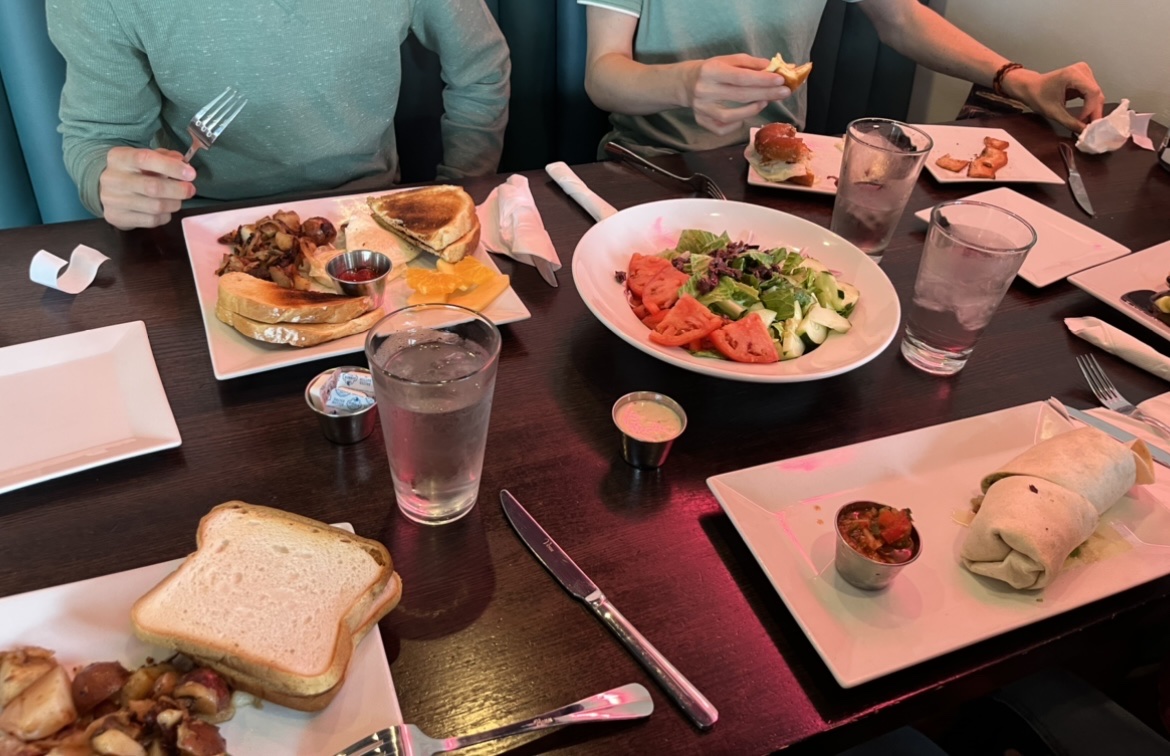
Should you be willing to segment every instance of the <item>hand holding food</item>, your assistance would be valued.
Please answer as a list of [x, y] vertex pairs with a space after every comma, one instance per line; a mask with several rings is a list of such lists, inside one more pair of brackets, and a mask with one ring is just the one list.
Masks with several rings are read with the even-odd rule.
[[[1003, 88], [1007, 94], [1023, 102], [1041, 115], [1056, 121], [1074, 133], [1080, 133], [1089, 122], [1102, 117], [1105, 97], [1089, 66], [1082, 62], [1078, 63], [1043, 74], [1023, 68], [1009, 72], [1003, 79]], [[1078, 97], [1083, 99], [1083, 105], [1075, 116], [1067, 110], [1067, 101]]]
[[194, 168], [182, 161], [182, 155], [172, 150], [123, 147], [112, 147], [107, 154], [106, 166], [99, 178], [99, 194], [103, 210], [103, 217], [112, 225], [122, 230], [157, 227], [169, 222], [172, 214], [180, 209], [182, 201], [193, 197], [195, 193], [193, 182], [196, 176]]
[[781, 54], [777, 53], [771, 60], [765, 71], [779, 73], [784, 79], [786, 84], [791, 90], [795, 90], [805, 82], [810, 74], [813, 66], [812, 62], [797, 65], [786, 62]]
[[714, 134], [724, 135], [732, 133], [742, 128], [745, 120], [758, 114], [769, 102], [785, 99], [791, 95], [791, 89], [773, 73], [766, 71], [769, 61], [744, 54], [736, 54], [689, 62], [684, 69], [684, 84], [687, 95], [687, 105], [693, 110], [696, 123]]
[[1037, 444], [982, 480], [981, 487], [985, 494], [960, 550], [963, 565], [973, 573], [1001, 580], [1020, 590], [1044, 588], [1055, 578], [1067, 557], [1094, 532], [1100, 516], [1118, 501], [1132, 486], [1153, 483], [1154, 475], [1148, 449], [1140, 440], [1125, 445], [1090, 427], [1069, 431]]

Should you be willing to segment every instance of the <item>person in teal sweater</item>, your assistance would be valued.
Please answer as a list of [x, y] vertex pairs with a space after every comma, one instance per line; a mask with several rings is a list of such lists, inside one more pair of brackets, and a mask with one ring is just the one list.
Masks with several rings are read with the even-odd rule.
[[[483, 0], [291, 0], [168, 2], [153, 0], [47, 0], [48, 33], [67, 63], [60, 108], [64, 161], [86, 207], [120, 229], [163, 225], [191, 196], [227, 200], [272, 196], [297, 191], [351, 188], [357, 191], [385, 186], [397, 180], [398, 158], [393, 125], [401, 83], [400, 47], [410, 32], [440, 57], [444, 83], [442, 129], [443, 156], [437, 176], [447, 181], [496, 171], [507, 119], [510, 67], [508, 46]], [[228, 87], [236, 88], [249, 103], [211, 149], [197, 152], [188, 166], [181, 159], [190, 142], [186, 127], [192, 115]]]
[[[716, 3], [705, 0], [577, 0], [587, 7], [588, 40], [586, 90], [596, 106], [611, 112], [614, 129], [602, 142], [613, 140], [644, 154], [708, 149], [747, 142], [750, 127], [781, 120], [803, 128], [805, 116], [805, 88], [791, 92], [779, 74], [764, 71], [777, 51], [790, 63], [808, 62], [826, 0], [726, 0]], [[1082, 62], [1043, 74], [1015, 65], [964, 33], [919, 0], [860, 0], [859, 7], [872, 22], [882, 41], [925, 67], [986, 86], [1001, 85], [1003, 92], [1075, 132], [1102, 115], [1104, 97], [1089, 67]], [[1070, 97], [1083, 97], [1084, 105], [1075, 116], [1065, 108]]]

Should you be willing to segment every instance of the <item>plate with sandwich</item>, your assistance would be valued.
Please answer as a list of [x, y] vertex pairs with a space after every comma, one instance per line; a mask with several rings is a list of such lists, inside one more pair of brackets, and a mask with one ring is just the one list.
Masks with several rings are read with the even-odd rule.
[[[183, 218], [182, 226], [199, 299], [214, 375], [223, 380], [363, 350], [365, 332], [388, 312], [421, 301], [448, 301], [480, 312], [498, 325], [525, 319], [531, 315], [479, 241], [479, 223], [472, 198], [459, 186], [439, 185], [231, 210]], [[370, 297], [344, 295], [325, 267], [333, 257], [352, 249], [369, 249], [386, 255], [392, 261], [381, 303]]]
[[[287, 512], [233, 501], [215, 507], [202, 519], [197, 535], [198, 549], [185, 558], [0, 599], [0, 667], [18, 650], [33, 647], [48, 650], [73, 679], [77, 709], [56, 736], [97, 737], [102, 728], [86, 722], [119, 707], [145, 743], [165, 718], [138, 720], [154, 701], [215, 725], [228, 753], [238, 756], [317, 756], [338, 751], [374, 731], [403, 721], [377, 622], [398, 604], [402, 583], [383, 544], [355, 535], [349, 525], [331, 526]], [[91, 663], [119, 664], [132, 675], [108, 688], [91, 715], [79, 701], [77, 677]], [[214, 695], [212, 709], [186, 703], [183, 686], [193, 676]], [[20, 693], [5, 686], [0, 702], [0, 717], [20, 713]], [[176, 666], [183, 675], [171, 692], [163, 691], [159, 667]], [[114, 753], [86, 742], [77, 744], [79, 752]], [[145, 687], [136, 684], [141, 671], [156, 670]], [[23, 737], [44, 736], [54, 726]]]
[[1065, 184], [1064, 180], [1003, 129], [946, 125], [915, 125], [933, 139], [934, 146], [927, 158], [925, 168], [938, 182], [944, 184], [973, 182]]
[[744, 153], [748, 163], [748, 183], [757, 186], [832, 195], [837, 193], [837, 180], [842, 164], [842, 138], [797, 132], [791, 124], [774, 123], [751, 128], [751, 139]]

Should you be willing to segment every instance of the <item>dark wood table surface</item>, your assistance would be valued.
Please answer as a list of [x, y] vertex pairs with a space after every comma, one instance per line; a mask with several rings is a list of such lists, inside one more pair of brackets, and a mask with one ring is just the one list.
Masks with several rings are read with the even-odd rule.
[[[480, 747], [479, 753], [760, 753], [792, 747], [823, 753], [980, 695], [1033, 670], [1097, 656], [1132, 630], [1167, 620], [1170, 578], [1157, 581], [848, 691], [837, 685], [706, 486], [707, 476], [1057, 396], [1078, 407], [1093, 404], [1073, 359], [1091, 348], [1064, 329], [1066, 316], [1097, 316], [1163, 350], [1166, 342], [1064, 281], [1041, 290], [1016, 281], [962, 373], [949, 379], [932, 378], [908, 366], [894, 344], [868, 365], [836, 378], [803, 384], [763, 385], [711, 379], [664, 364], [627, 345], [591, 316], [573, 286], [570, 265], [574, 246], [593, 221], [539, 170], [526, 175], [562, 262], [559, 290], [546, 286], [533, 268], [501, 260], [533, 318], [501, 328], [504, 338], [479, 503], [465, 520], [436, 529], [415, 525], [397, 513], [380, 431], [358, 446], [338, 447], [323, 439], [301, 396], [308, 379], [325, 367], [364, 359], [358, 354], [221, 382], [213, 376], [179, 222], [157, 230], [120, 233], [99, 220], [0, 232], [0, 347], [138, 319], [146, 322], [157, 365], [183, 438], [182, 447], [90, 470], [0, 496], [0, 597], [180, 557], [192, 550], [197, 519], [215, 504], [233, 499], [280, 507], [327, 521], [344, 521], [387, 544], [406, 585], [401, 605], [380, 624], [405, 719], [443, 736], [491, 726], [636, 680], [650, 687], [658, 709], [647, 722], [572, 728], [531, 740]], [[697, 731], [599, 622], [556, 584], [513, 533], [497, 503], [499, 489], [509, 488], [635, 624], [718, 708], [722, 717], [709, 732]], [[1092, 220], [1077, 209], [1066, 185], [1017, 185], [1013, 188], [1137, 250], [1170, 239], [1170, 174], [1157, 166], [1153, 154], [1130, 145], [1111, 155], [1077, 157], [1098, 215]], [[662, 471], [640, 473], [622, 462], [609, 408], [618, 395], [636, 389], [663, 390], [686, 408], [690, 423]], [[833, 198], [748, 186], [741, 147], [666, 161], [710, 174], [732, 199], [767, 205], [828, 226]], [[28, 260], [41, 247], [65, 256], [80, 242], [111, 255], [93, 287], [74, 298], [28, 281]], [[677, 188], [615, 163], [577, 166], [581, 179], [617, 207], [684, 195]], [[882, 263], [903, 301], [908, 301], [924, 231], [908, 211]], [[1014, 116], [966, 124], [1002, 127], [1062, 176], [1056, 134], [1038, 117]], [[1168, 389], [1164, 382], [1109, 355], [1098, 355], [1125, 395], [1137, 401]], [[908, 206], [911, 211], [974, 192], [978, 185], [940, 186], [924, 173]], [[468, 181], [468, 190], [481, 202], [500, 177]]]

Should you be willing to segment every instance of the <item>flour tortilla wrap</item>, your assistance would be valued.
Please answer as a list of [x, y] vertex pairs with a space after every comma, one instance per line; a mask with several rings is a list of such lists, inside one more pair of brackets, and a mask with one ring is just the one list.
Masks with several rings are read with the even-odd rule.
[[1057, 574], [1069, 554], [1092, 534], [1098, 523], [1098, 510], [1084, 496], [1041, 478], [1024, 475], [1014, 475], [995, 481], [987, 491], [979, 510], [971, 523], [960, 553], [964, 566], [973, 573], [1001, 580], [1018, 589], [1037, 589], [1045, 587]]
[[983, 479], [982, 490], [988, 492], [993, 483], [1009, 476], [1024, 475], [1040, 478], [1080, 494], [1092, 504], [1098, 514], [1102, 514], [1120, 499], [1133, 485], [1153, 482], [1152, 462], [1148, 449], [1142, 441], [1136, 440], [1127, 445], [1113, 439], [1095, 428], [1085, 427], [1066, 432], [1035, 445]]

